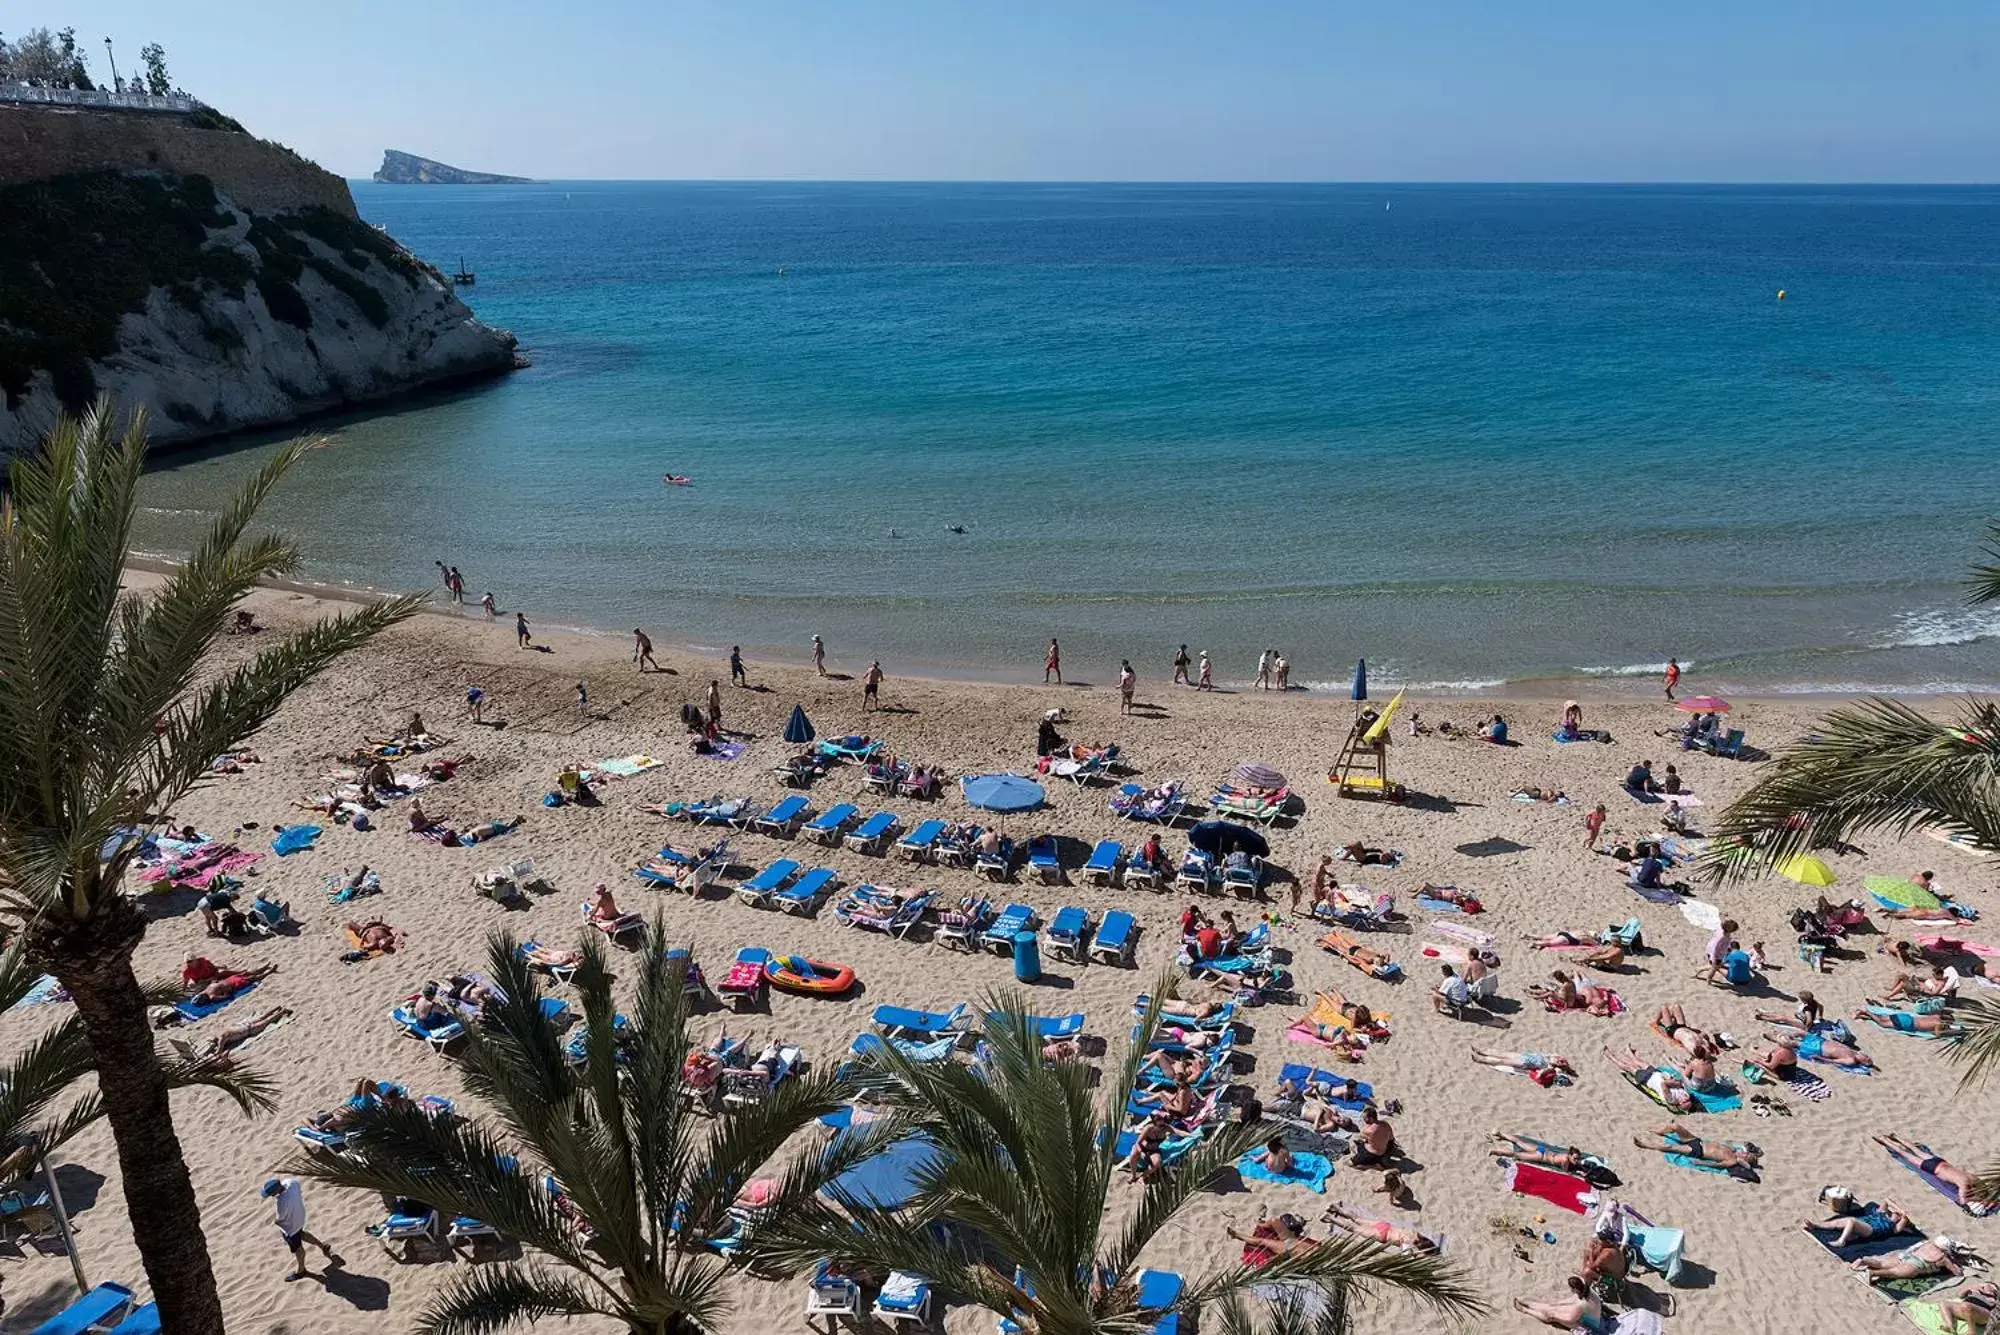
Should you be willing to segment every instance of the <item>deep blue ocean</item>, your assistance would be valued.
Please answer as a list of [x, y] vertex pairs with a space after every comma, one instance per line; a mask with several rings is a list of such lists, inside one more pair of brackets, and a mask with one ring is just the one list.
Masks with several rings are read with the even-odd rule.
[[[1375, 677], [1474, 686], [1586, 674], [1649, 675], [1676, 654], [1702, 689], [1951, 689], [2000, 683], [2000, 612], [1965, 609], [1960, 582], [2000, 504], [2000, 188], [1441, 186], [987, 185], [577, 182], [517, 187], [353, 187], [361, 213], [449, 273], [463, 259], [479, 280], [463, 293], [482, 319], [515, 331], [534, 366], [490, 387], [332, 423], [336, 447], [313, 454], [268, 510], [305, 543], [309, 577], [379, 587], [425, 587], [438, 557], [534, 620], [800, 659], [816, 631], [841, 665], [992, 676], [1032, 673], [1055, 633], [1073, 675], [1106, 680], [1122, 656], [1161, 674], [1178, 643], [1214, 653], [1219, 679], [1247, 678], [1262, 647], [1284, 650], [1296, 681], [1339, 682], [1365, 654]], [[149, 480], [139, 545], [169, 552], [269, 446], [241, 443], [166, 462]]]

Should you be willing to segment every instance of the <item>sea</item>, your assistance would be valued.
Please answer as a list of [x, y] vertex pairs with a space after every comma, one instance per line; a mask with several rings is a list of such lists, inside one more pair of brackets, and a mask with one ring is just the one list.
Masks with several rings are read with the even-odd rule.
[[[481, 319], [514, 331], [533, 365], [496, 383], [313, 424], [330, 435], [268, 503], [266, 518], [303, 544], [302, 578], [375, 590], [434, 587], [437, 559], [533, 622], [802, 662], [819, 633], [834, 665], [927, 675], [1036, 680], [1052, 635], [1073, 678], [1164, 675], [1178, 645], [1213, 657], [1218, 682], [1247, 680], [1263, 648], [1284, 653], [1295, 684], [1342, 690], [1364, 656], [1374, 681], [1437, 691], [1530, 691], [1585, 679], [1637, 689], [1677, 656], [1692, 687], [1719, 692], [1950, 692], [1997, 689], [2000, 609], [1968, 607], [1963, 583], [2000, 505], [2000, 188], [1389, 185], [664, 183], [596, 181], [477, 187], [352, 185], [360, 213], [446, 272], [475, 271], [463, 295]], [[156, 460], [135, 545], [174, 555], [281, 438], [250, 437]]]

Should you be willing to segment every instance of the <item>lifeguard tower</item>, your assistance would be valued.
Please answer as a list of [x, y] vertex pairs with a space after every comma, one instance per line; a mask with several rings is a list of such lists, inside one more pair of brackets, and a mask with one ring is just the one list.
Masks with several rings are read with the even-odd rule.
[[1405, 695], [1400, 690], [1379, 715], [1364, 707], [1358, 713], [1337, 760], [1328, 775], [1328, 781], [1335, 786], [1338, 796], [1400, 802], [1406, 798], [1406, 789], [1389, 778], [1387, 761], [1390, 724]]

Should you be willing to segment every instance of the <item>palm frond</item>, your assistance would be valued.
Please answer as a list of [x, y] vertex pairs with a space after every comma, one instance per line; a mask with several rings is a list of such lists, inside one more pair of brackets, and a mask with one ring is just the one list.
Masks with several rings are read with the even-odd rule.
[[1982, 550], [1987, 559], [1971, 567], [1966, 583], [1967, 601], [1969, 605], [1980, 605], [2000, 600], [2000, 523], [1989, 523], [1987, 538]]
[[1816, 735], [1779, 758], [1722, 816], [1703, 873], [1714, 880], [1734, 880], [1772, 868], [1799, 854], [1843, 845], [1862, 833], [1884, 831], [1900, 836], [1930, 825], [1966, 831], [1982, 843], [2000, 847], [2000, 710], [1985, 701], [1966, 705], [1955, 724], [1943, 724], [1896, 700], [1870, 700], [1834, 711], [1823, 720]]
[[413, 1328], [420, 1335], [491, 1335], [517, 1325], [526, 1325], [544, 1317], [602, 1315], [623, 1322], [628, 1314], [622, 1303], [596, 1296], [570, 1277], [529, 1264], [502, 1264], [474, 1267], [455, 1276], [420, 1312]]

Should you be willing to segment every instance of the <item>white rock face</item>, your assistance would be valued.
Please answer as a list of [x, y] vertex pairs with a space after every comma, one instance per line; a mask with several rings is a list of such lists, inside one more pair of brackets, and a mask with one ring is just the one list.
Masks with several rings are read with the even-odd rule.
[[[352, 299], [308, 266], [295, 282], [312, 315], [308, 330], [274, 318], [255, 282], [238, 297], [211, 286], [202, 291], [199, 310], [189, 310], [164, 287], [154, 287], [142, 311], [122, 317], [116, 352], [92, 364], [98, 389], [110, 393], [123, 411], [144, 405], [155, 444], [182, 443], [234, 431], [278, 425], [315, 412], [350, 407], [417, 389], [503, 373], [515, 365], [515, 337], [478, 322], [445, 278], [426, 265], [415, 272], [415, 282], [375, 260], [357, 270], [319, 240], [294, 232], [322, 259], [341, 268], [383, 296], [389, 317], [377, 328]], [[30, 450], [62, 411], [45, 372], [36, 375], [18, 409], [0, 413], [0, 454]], [[230, 243], [254, 265], [262, 263], [248, 240], [249, 214], [224, 196], [220, 203], [237, 215], [234, 227], [210, 231], [211, 244]]]

